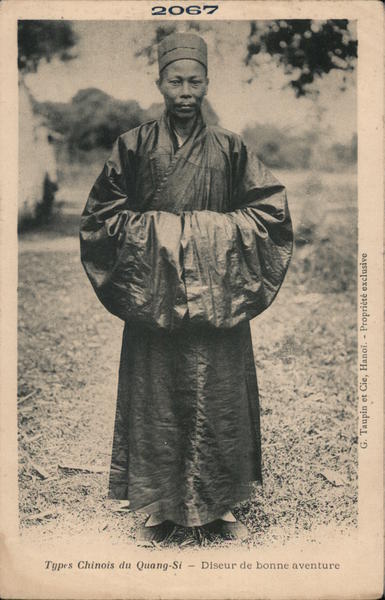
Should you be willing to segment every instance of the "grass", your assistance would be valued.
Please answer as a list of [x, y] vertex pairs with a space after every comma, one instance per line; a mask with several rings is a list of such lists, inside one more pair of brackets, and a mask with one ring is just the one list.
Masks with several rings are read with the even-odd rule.
[[[272, 307], [252, 323], [254, 348], [261, 395], [261, 408], [264, 486], [251, 500], [239, 506], [237, 513], [250, 528], [250, 545], [284, 544], [300, 535], [315, 541], [317, 528], [327, 525], [335, 531], [347, 532], [357, 524], [356, 329], [355, 302], [356, 268], [356, 193], [354, 177], [350, 174], [287, 173], [277, 175], [287, 185], [296, 233], [297, 245], [287, 279]], [[129, 544], [142, 517], [106, 499], [107, 483], [115, 406], [122, 323], [107, 313], [97, 300], [81, 267], [76, 243], [78, 216], [85, 200], [83, 188], [66, 181], [62, 187], [62, 194], [68, 194], [61, 212], [56, 212], [49, 227], [25, 234], [20, 241], [19, 282], [19, 419], [20, 513], [22, 535], [28, 538], [60, 540], [70, 535]], [[219, 540], [208, 540], [195, 531], [188, 535], [179, 529], [169, 543], [195, 547], [220, 544]], [[63, 236], [74, 239], [70, 245], [60, 244]]]

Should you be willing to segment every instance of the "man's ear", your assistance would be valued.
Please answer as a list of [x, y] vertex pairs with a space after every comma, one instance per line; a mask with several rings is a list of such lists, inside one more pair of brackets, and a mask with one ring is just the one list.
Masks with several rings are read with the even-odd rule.
[[157, 87], [160, 92], [161, 92], [160, 85], [161, 85], [161, 81], [159, 77], [155, 82]]

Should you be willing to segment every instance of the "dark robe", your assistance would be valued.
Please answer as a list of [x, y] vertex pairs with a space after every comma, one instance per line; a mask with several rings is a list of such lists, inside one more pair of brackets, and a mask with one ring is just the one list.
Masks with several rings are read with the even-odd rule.
[[284, 188], [254, 155], [249, 154], [240, 136], [218, 127], [206, 125], [200, 115], [190, 136], [179, 149], [166, 113], [162, 118], [142, 125], [120, 136], [101, 174], [92, 189], [81, 219], [81, 253], [83, 265], [99, 299], [111, 313], [125, 321], [119, 376], [118, 394], [109, 485], [109, 498], [129, 499], [131, 509], [154, 513], [185, 526], [197, 526], [217, 518], [236, 503], [249, 497], [251, 482], [261, 482], [261, 452], [258, 392], [249, 321], [269, 306], [280, 288], [289, 263], [292, 247], [292, 229]]

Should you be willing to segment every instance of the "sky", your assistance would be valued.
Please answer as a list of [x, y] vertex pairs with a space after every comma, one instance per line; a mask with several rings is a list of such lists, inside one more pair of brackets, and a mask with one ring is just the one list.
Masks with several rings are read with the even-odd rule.
[[[336, 141], [347, 142], [356, 130], [356, 100], [355, 75], [350, 75], [346, 91], [340, 92], [341, 73], [336, 71], [324, 77], [317, 85], [319, 92], [316, 102], [309, 98], [295, 98], [294, 93], [287, 85], [287, 79], [282, 70], [274, 64], [261, 60], [251, 84], [246, 82], [254, 72], [243, 63], [250, 24], [246, 21], [218, 22], [211, 23], [213, 29], [202, 34], [208, 44], [209, 70], [210, 80], [208, 98], [219, 117], [222, 126], [240, 134], [247, 125], [272, 123], [293, 134], [320, 127], [326, 135]], [[78, 37], [75, 59], [64, 63], [56, 59], [49, 63], [41, 62], [37, 73], [28, 75], [25, 81], [37, 100], [67, 102], [81, 89], [96, 87], [116, 98], [124, 100], [137, 100], [143, 108], [163, 100], [154, 83], [157, 77], [156, 64], [149, 65], [147, 57], [134, 55], [141, 48], [150, 43], [157, 22], [113, 21], [73, 21], [72, 25]]]

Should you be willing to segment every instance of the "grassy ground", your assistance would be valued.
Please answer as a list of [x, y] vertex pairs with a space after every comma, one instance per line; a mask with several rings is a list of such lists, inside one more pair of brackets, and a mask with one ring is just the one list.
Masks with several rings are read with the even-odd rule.
[[[261, 400], [264, 487], [250, 501], [240, 506], [237, 513], [250, 528], [250, 545], [283, 544], [299, 535], [315, 540], [317, 527], [329, 525], [336, 531], [346, 532], [356, 524], [357, 482], [356, 388], [356, 320], [355, 313], [356, 191], [354, 174], [310, 174], [305, 172], [277, 174], [287, 186], [297, 238], [297, 247], [285, 284], [272, 307], [252, 323], [254, 345]], [[19, 280], [19, 420], [20, 516], [23, 536], [32, 539], [59, 539], [75, 535], [128, 543], [133, 539], [136, 526], [144, 518], [105, 498], [112, 436], [122, 325], [99, 304], [80, 265], [77, 238], [77, 221], [92, 177], [87, 177], [61, 183], [62, 210], [55, 215], [50, 226], [22, 236], [20, 241]], [[184, 542], [188, 545], [219, 544], [218, 540], [207, 541], [178, 530], [174, 543]]]

